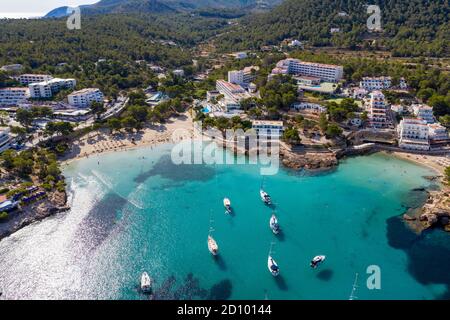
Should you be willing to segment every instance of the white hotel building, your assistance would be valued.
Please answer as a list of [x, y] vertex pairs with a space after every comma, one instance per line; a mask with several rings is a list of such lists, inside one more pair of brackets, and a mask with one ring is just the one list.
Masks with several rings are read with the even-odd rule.
[[49, 75], [39, 74], [23, 74], [19, 76], [18, 75], [17, 80], [23, 85], [28, 85], [32, 83], [42, 82], [51, 80], [53, 77]]
[[376, 90], [383, 90], [391, 88], [392, 84], [392, 80], [391, 77], [364, 77], [360, 83], [360, 88], [362, 88], [369, 91]]
[[289, 58], [284, 60], [279, 61], [269, 77], [270, 78], [278, 74], [285, 75], [309, 76], [318, 78], [322, 81], [333, 82], [337, 82], [343, 78], [344, 72], [342, 66], [308, 62], [304, 62], [297, 59], [293, 59]]
[[252, 67], [247, 67], [242, 70], [238, 70], [230, 71], [228, 73], [228, 82], [235, 84], [242, 85], [246, 85], [253, 81], [256, 77], [256, 76], [255, 72], [259, 70], [259, 67], [255, 66], [250, 66]]
[[434, 124], [428, 124], [429, 134], [430, 143], [433, 144], [437, 144], [448, 143], [450, 140], [447, 128], [437, 123], [432, 123]]
[[429, 129], [427, 123], [421, 119], [405, 118], [400, 123], [398, 127], [399, 141], [399, 147], [410, 150], [415, 150], [426, 151], [430, 150]]
[[10, 129], [8, 128], [1, 128], [0, 131], [0, 152], [2, 152], [8, 149], [9, 149], [10, 145], [11, 138], [10, 135]]
[[290, 107], [293, 109], [300, 112], [304, 112], [313, 114], [318, 115], [327, 111], [326, 107], [322, 106], [323, 105], [318, 104], [303, 102], [298, 102], [300, 103], [295, 103]]
[[68, 101], [71, 106], [79, 108], [83, 108], [90, 107], [92, 103], [92, 102], [97, 101], [95, 102], [103, 103], [104, 97], [103, 93], [98, 89], [96, 88], [88, 88], [74, 92], [69, 95], [68, 96]]
[[56, 78], [50, 80], [41, 82], [33, 83], [29, 84], [31, 98], [50, 98], [59, 91], [63, 89], [74, 89], [76, 85], [76, 79], [62, 79]]
[[216, 89], [220, 94], [224, 95], [224, 99], [221, 103], [227, 110], [236, 109], [240, 109], [240, 102], [243, 100], [251, 97], [249, 93], [241, 86], [237, 84], [231, 83], [224, 80], [216, 80]]
[[23, 87], [13, 87], [9, 88], [6, 88], [0, 89], [0, 106], [16, 106], [22, 103], [25, 103], [30, 96], [29, 88]]
[[374, 128], [384, 128], [389, 125], [387, 113], [388, 107], [386, 104], [385, 97], [381, 91], [373, 91], [370, 95], [370, 99], [367, 106], [368, 108], [368, 113], [370, 126]]
[[435, 123], [435, 117], [434, 119], [433, 109], [431, 106], [420, 104], [415, 104], [417, 105], [412, 105], [412, 108], [415, 116], [424, 120], [429, 124]]
[[255, 131], [258, 136], [268, 136], [279, 139], [278, 138], [283, 134], [284, 129], [283, 122], [281, 121], [273, 121], [259, 120], [255, 120], [253, 121], [252, 122], [252, 127]]

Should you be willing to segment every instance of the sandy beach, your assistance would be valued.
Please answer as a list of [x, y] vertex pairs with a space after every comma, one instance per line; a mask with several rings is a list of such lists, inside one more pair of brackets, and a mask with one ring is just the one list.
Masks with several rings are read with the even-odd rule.
[[419, 165], [425, 166], [435, 171], [438, 175], [443, 176], [446, 168], [450, 166], [450, 157], [440, 156], [427, 155], [413, 154], [404, 152], [400, 152], [394, 151], [396, 152], [387, 152], [385, 153], [404, 160], [411, 161]]
[[162, 143], [176, 142], [173, 139], [174, 133], [178, 140], [187, 135], [193, 133], [193, 127], [192, 118], [188, 112], [175, 118], [172, 118], [164, 124], [147, 126], [138, 132], [130, 133], [123, 131], [112, 134], [107, 128], [92, 132], [72, 142], [71, 149], [61, 160], [64, 165], [78, 159], [110, 152], [123, 151], [147, 146], [148, 147]]

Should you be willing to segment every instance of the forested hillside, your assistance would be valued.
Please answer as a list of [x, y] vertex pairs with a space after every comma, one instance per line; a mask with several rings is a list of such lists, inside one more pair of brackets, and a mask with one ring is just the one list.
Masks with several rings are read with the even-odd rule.
[[[442, 56], [449, 53], [448, 42], [450, 41], [449, 0], [380, 0], [376, 1], [356, 0], [287, 0], [268, 13], [247, 16], [242, 23], [234, 32], [228, 33], [217, 41], [217, 45], [224, 50], [252, 48], [258, 48], [263, 45], [277, 45], [284, 39], [293, 37], [308, 41], [313, 46], [336, 46], [354, 49], [358, 46], [368, 47], [373, 45], [373, 41], [364, 41], [377, 39], [376, 46], [393, 50], [394, 55], [401, 56], [414, 55]], [[379, 33], [369, 33], [366, 24], [368, 16], [366, 4], [377, 4], [381, 7], [382, 25], [383, 31]], [[330, 28], [339, 28], [340, 32], [332, 34]]]
[[[190, 46], [210, 37], [227, 25], [226, 20], [213, 18], [192, 17], [188, 15], [122, 15], [89, 16], [82, 18], [82, 30], [67, 30], [65, 19], [37, 20], [0, 20], [0, 64], [15, 63], [22, 63], [33, 68], [39, 67], [44, 64], [55, 65], [62, 62], [81, 63], [91, 61], [96, 61], [100, 58], [122, 60], [144, 60], [153, 61], [168, 66], [179, 66], [191, 62], [189, 53], [181, 50], [179, 46]], [[163, 46], [157, 40], [173, 40], [178, 46]]]
[[[219, 8], [223, 9], [238, 8], [254, 9], [260, 7], [264, 4], [264, 7], [269, 7], [281, 2], [281, 0], [267, 0], [263, 1], [253, 0], [102, 0], [95, 4], [89, 5], [81, 6], [81, 10], [83, 14], [100, 14], [123, 13], [157, 13], [182, 12], [208, 8]], [[57, 8], [48, 13], [46, 17], [60, 17], [66, 15], [67, 11], [67, 7], [60, 7], [62, 8]]]
[[[146, 15], [119, 14], [109, 15], [85, 16], [82, 20], [81, 30], [67, 30], [65, 19], [21, 20], [0, 20], [0, 65], [19, 63], [25, 66], [24, 72], [45, 72], [61, 77], [75, 77], [80, 87], [94, 86], [101, 88], [106, 95], [116, 95], [120, 90], [145, 85], [154, 75], [144, 64], [139, 65], [133, 62], [141, 59], [170, 69], [183, 67], [187, 73], [192, 72], [192, 54], [190, 50], [195, 44], [208, 38], [228, 26], [227, 20], [194, 16], [188, 14]], [[98, 59], [106, 59], [107, 63], [96, 66]], [[170, 40], [175, 42], [168, 45], [162, 40]]]

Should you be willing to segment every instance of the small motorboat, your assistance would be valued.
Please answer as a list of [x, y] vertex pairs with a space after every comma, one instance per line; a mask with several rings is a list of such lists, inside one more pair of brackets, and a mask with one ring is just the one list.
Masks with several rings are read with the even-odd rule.
[[208, 237], [208, 248], [211, 254], [214, 256], [218, 255], [218, 251], [219, 249], [217, 243], [210, 234]]
[[269, 255], [268, 258], [268, 268], [271, 274], [275, 277], [279, 275], [280, 271], [280, 270], [277, 264], [273, 258]]
[[277, 217], [274, 215], [276, 214], [272, 214], [271, 219], [270, 217], [270, 222], [269, 224], [271, 229], [274, 234], [279, 234], [280, 230], [280, 227], [278, 223]]
[[231, 202], [229, 198], [224, 198], [223, 203], [227, 213], [230, 214], [232, 213], [231, 204]]
[[311, 262], [310, 265], [313, 269], [317, 268], [325, 259], [327, 257], [323, 255], [319, 255], [319, 256], [314, 257]]
[[261, 188], [260, 193], [261, 200], [266, 204], [269, 205], [271, 205], [272, 201], [271, 202], [271, 198], [268, 193], [267, 193], [263, 190]]
[[152, 289], [152, 280], [148, 274], [149, 273], [145, 272], [141, 275], [141, 288], [142, 292], [146, 293], [150, 293]]

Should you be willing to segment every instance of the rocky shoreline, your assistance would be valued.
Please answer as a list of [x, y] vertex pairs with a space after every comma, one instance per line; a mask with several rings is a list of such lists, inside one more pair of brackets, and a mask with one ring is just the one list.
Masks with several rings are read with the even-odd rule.
[[440, 228], [447, 232], [450, 232], [450, 188], [443, 186], [441, 190], [437, 191], [428, 191], [428, 199], [423, 207], [412, 211], [403, 215], [404, 220], [412, 229], [418, 233], [420, 233], [426, 230], [436, 228]]
[[0, 240], [7, 237], [21, 229], [31, 224], [45, 219], [56, 214], [70, 210], [70, 208], [67, 204], [67, 196], [66, 192], [54, 191], [48, 195], [48, 197], [24, 208], [20, 208], [8, 221], [4, 222], [0, 225]]
[[291, 169], [298, 170], [302, 169], [311, 170], [318, 170], [331, 169], [339, 165], [339, 161], [335, 154], [331, 152], [323, 153], [306, 153], [301, 155], [292, 153], [292, 152], [283, 151], [280, 155], [282, 164], [286, 167]]

